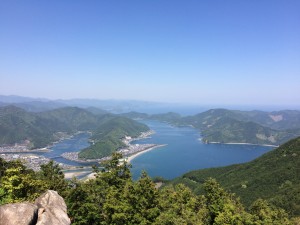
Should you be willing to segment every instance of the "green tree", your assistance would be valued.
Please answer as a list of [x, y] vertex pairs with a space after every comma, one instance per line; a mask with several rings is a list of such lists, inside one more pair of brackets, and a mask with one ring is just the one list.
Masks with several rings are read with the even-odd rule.
[[268, 202], [264, 200], [260, 199], [258, 199], [251, 205], [250, 210], [250, 211], [254, 217], [255, 224], [260, 225], [287, 225], [291, 224], [288, 218], [288, 216], [283, 209], [276, 208], [268, 204]]
[[39, 178], [43, 181], [47, 189], [54, 190], [58, 192], [61, 195], [65, 196], [68, 185], [67, 181], [65, 179], [64, 174], [61, 169], [61, 167], [52, 160], [49, 163], [41, 165], [41, 169], [38, 174], [39, 174]]
[[90, 191], [95, 189], [93, 182], [89, 182], [83, 183], [75, 179], [70, 182], [72, 187], [66, 199], [66, 201], [68, 208], [68, 213], [71, 219], [73, 225], [86, 225], [91, 224], [95, 225], [100, 224], [101, 220], [101, 210], [100, 206], [97, 202], [95, 197], [96, 193]]
[[12, 168], [8, 168], [5, 172], [3, 177], [2, 178], [2, 182], [1, 186], [5, 193], [7, 193], [6, 197], [9, 201], [10, 202], [18, 202], [28, 200], [32, 200], [39, 196], [45, 189], [45, 185], [44, 184], [41, 180], [37, 179], [35, 174], [34, 171], [25, 169], [24, 167], [20, 166], [21, 167]]
[[251, 224], [252, 222], [252, 216], [244, 210], [243, 206], [239, 201], [234, 195], [227, 192], [219, 185], [215, 179], [209, 178], [204, 184], [205, 196], [207, 200], [206, 202], [210, 217], [210, 224], [221, 225], [226, 225], [226, 224], [230, 225]]
[[191, 190], [182, 184], [178, 184], [180, 185], [175, 186], [175, 189], [171, 188], [166, 188], [162, 190], [160, 194], [159, 205], [161, 213], [156, 219], [155, 224], [160, 225], [160, 224], [171, 225], [177, 225], [184, 224], [197, 225], [206, 224], [208, 216], [206, 207], [205, 202], [205, 198], [202, 196], [196, 197], [191, 191]]
[[72, 217], [72, 223], [77, 225], [90, 224], [124, 224], [128, 217], [124, 218], [128, 203], [123, 199], [124, 189], [128, 184], [132, 183], [130, 169], [129, 171], [130, 166], [125, 162], [119, 162], [123, 155], [116, 153], [112, 155], [112, 159], [105, 162], [103, 171], [97, 171], [96, 179], [88, 181], [84, 183], [78, 182], [74, 182], [70, 185], [73, 186], [67, 198], [67, 202], [70, 216]]
[[101, 172], [97, 174], [97, 178], [99, 178], [109, 186], [113, 186], [117, 188], [125, 187], [124, 186], [127, 181], [131, 180], [131, 176], [130, 167], [132, 166], [125, 161], [121, 161], [122, 157], [122, 154], [118, 153], [113, 153], [112, 158], [103, 163], [103, 165], [105, 169]]

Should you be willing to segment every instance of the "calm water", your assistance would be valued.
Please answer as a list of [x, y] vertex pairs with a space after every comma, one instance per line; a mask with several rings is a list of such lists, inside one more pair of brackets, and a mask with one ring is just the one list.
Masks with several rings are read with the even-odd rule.
[[[250, 161], [255, 158], [272, 149], [271, 147], [244, 145], [205, 144], [203, 144], [199, 141], [200, 133], [195, 129], [188, 127], [174, 127], [168, 124], [155, 121], [140, 121], [146, 124], [156, 132], [151, 138], [136, 141], [133, 143], [143, 143], [168, 144], [166, 146], [152, 150], [137, 157], [131, 162], [133, 166], [132, 170], [134, 179], [138, 178], [143, 169], [151, 176], [162, 176], [169, 179], [179, 176], [189, 171], [204, 168], [215, 167]], [[86, 133], [82, 133], [56, 144], [51, 148], [52, 152], [43, 153], [39, 153], [58, 162], [76, 166], [85, 166], [93, 164], [91, 163], [78, 163], [62, 158], [60, 155], [65, 152], [70, 152], [79, 151], [89, 146], [88, 140], [90, 136]]]
[[62, 153], [67, 152], [76, 152], [81, 150], [89, 146], [90, 145], [88, 141], [90, 134], [86, 133], [82, 133], [75, 135], [73, 138], [64, 140], [58, 143], [57, 143], [51, 147], [51, 151], [46, 153], [42, 153], [42, 155], [48, 158], [52, 159], [57, 162], [75, 166], [85, 166], [90, 165], [95, 163], [80, 163], [68, 160], [62, 157], [61, 156]]
[[166, 146], [152, 150], [137, 157], [131, 162], [133, 167], [132, 170], [134, 179], [138, 178], [142, 170], [145, 170], [151, 177], [156, 176], [162, 176], [168, 179], [174, 178], [183, 174], [189, 171], [204, 168], [223, 166], [238, 163], [247, 162], [271, 150], [272, 147], [245, 145], [206, 144], [202, 144], [199, 140], [201, 134], [196, 130], [189, 127], [174, 127], [165, 123], [154, 121], [146, 121], [140, 121], [146, 124], [156, 132], [151, 138], [137, 141], [133, 143], [143, 143], [166, 144], [168, 145]]

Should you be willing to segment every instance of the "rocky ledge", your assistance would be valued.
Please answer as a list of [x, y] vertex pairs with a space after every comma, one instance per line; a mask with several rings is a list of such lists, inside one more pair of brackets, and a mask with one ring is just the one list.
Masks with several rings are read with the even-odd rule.
[[62, 225], [70, 225], [71, 223], [69, 218], [67, 214], [67, 208], [64, 200], [56, 191], [48, 190], [38, 198], [36, 200], [34, 204], [30, 203], [21, 203], [7, 204], [0, 207], [0, 225]]

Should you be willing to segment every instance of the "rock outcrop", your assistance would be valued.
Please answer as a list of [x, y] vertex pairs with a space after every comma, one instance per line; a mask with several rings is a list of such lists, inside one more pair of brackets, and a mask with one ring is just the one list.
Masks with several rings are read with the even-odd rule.
[[23, 203], [7, 204], [0, 207], [0, 225], [70, 225], [70, 220], [67, 214], [67, 208], [64, 199], [55, 191], [49, 190], [36, 199], [35, 204], [27, 203]]
[[58, 195], [56, 191], [49, 190], [38, 198], [36, 199], [35, 203], [38, 207], [39, 208], [38, 213], [38, 218], [37, 225], [52, 225], [56, 224], [63, 225], [68, 225], [70, 224], [70, 220], [68, 216], [67, 215], [67, 207], [64, 200], [61, 196]]
[[0, 207], [0, 225], [29, 225], [36, 224], [37, 220], [38, 207], [36, 205], [29, 203], [16, 203], [14, 204], [8, 204], [1, 206]]

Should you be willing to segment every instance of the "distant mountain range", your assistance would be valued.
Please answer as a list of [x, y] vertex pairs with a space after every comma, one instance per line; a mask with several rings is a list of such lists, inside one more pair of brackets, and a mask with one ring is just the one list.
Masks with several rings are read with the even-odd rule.
[[211, 177], [216, 178], [219, 183], [226, 189], [231, 192], [235, 193], [240, 197], [242, 202], [248, 206], [255, 200], [259, 198], [265, 199], [276, 205], [285, 209], [290, 215], [299, 216], [300, 214], [300, 181], [299, 177], [300, 173], [300, 138], [291, 140], [277, 148], [250, 162], [223, 167], [205, 169], [193, 171], [171, 181], [169, 184], [175, 185], [179, 183], [183, 183], [190, 187], [195, 192], [198, 194], [203, 192], [203, 184], [205, 180]]
[[66, 107], [37, 113], [29, 112], [15, 106], [7, 106], [3, 107], [0, 107], [0, 145], [18, 143], [28, 139], [31, 144], [31, 148], [37, 148], [44, 147], [54, 141], [58, 140], [59, 136], [58, 137], [59, 132], [65, 132], [69, 134], [73, 134], [78, 131], [91, 131], [92, 135], [91, 139], [96, 143], [82, 152], [81, 157], [91, 159], [110, 155], [112, 152], [123, 146], [123, 143], [119, 140], [126, 135], [137, 137], [141, 132], [149, 130], [147, 126], [131, 119], [107, 113], [93, 108], [94, 113], [90, 112], [87, 110], [76, 107]]
[[176, 113], [171, 112], [163, 114], [150, 115], [143, 113], [133, 112], [121, 114], [124, 116], [134, 119], [152, 119], [170, 123], [174, 125], [183, 126], [191, 126], [201, 131], [202, 141], [206, 143], [214, 142], [225, 143], [242, 143], [261, 144], [278, 145], [298, 136], [300, 136], [300, 111], [292, 110], [287, 110], [271, 112], [255, 111], [243, 111], [223, 109], [213, 109], [191, 116], [183, 117]]
[[146, 101], [130, 100], [119, 100], [109, 99], [105, 100], [99, 99], [71, 99], [65, 100], [59, 99], [55, 100], [51, 100], [43, 98], [35, 98], [25, 97], [13, 95], [5, 96], [7, 95], [0, 95], [0, 107], [2, 106], [13, 105], [31, 112], [40, 112], [69, 106], [83, 108], [89, 108], [91, 107], [100, 109], [99, 108], [112, 113], [122, 113], [136, 110], [141, 111], [152, 112], [150, 113], [164, 111], [168, 108], [174, 108], [178, 107], [178, 104], [163, 103]]
[[[9, 106], [6, 110], [12, 105], [16, 107], [11, 109], [12, 112], [6, 114], [6, 121], [2, 122], [5, 126], [2, 128], [3, 135], [0, 139], [0, 143], [13, 143], [14, 140], [22, 140], [26, 136], [34, 137], [35, 148], [51, 141], [54, 135], [48, 135], [59, 130], [69, 132], [80, 129], [96, 129], [100, 120], [100, 117], [108, 114], [110, 118], [117, 116], [108, 113], [117, 112], [122, 118], [137, 119], [150, 119], [170, 123], [177, 126], [191, 126], [197, 129], [201, 132], [203, 143], [209, 143], [213, 142], [222, 143], [245, 143], [258, 144], [279, 145], [293, 138], [300, 136], [300, 111], [294, 110], [285, 110], [269, 112], [255, 110], [253, 111], [246, 111], [222, 109], [211, 109], [192, 116], [182, 116], [178, 113], [172, 112], [157, 114], [150, 114], [138, 112], [127, 112], [128, 110], [136, 108], [140, 110], [158, 107], [162, 107], [162, 103], [146, 102], [140, 101], [106, 100], [82, 99], [60, 100], [52, 101], [40, 98], [29, 98], [17, 96], [6, 96], [0, 95], [0, 106]], [[14, 127], [14, 132], [11, 133], [10, 127]], [[17, 121], [23, 121], [19, 124], [16, 124]], [[7, 114], [12, 114], [9, 118]], [[21, 126], [26, 124], [26, 128]], [[16, 114], [12, 113], [15, 109]], [[28, 134], [30, 129], [31, 135]], [[19, 129], [20, 132], [15, 132]], [[125, 111], [125, 113], [119, 113]]]

